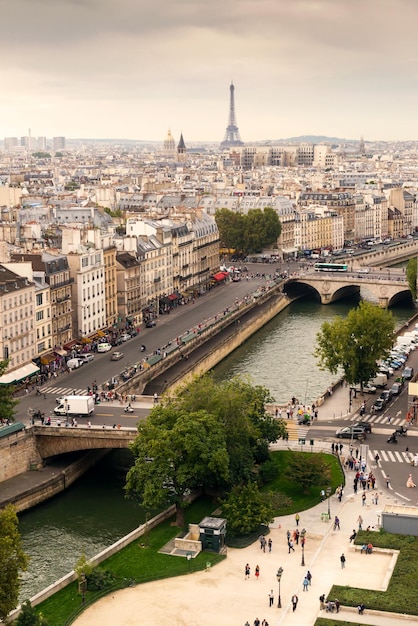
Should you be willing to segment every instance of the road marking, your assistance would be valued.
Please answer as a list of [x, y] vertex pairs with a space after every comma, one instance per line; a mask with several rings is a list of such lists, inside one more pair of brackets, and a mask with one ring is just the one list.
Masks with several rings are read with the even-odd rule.
[[381, 456], [382, 456], [384, 461], [386, 461], [386, 462], [390, 460], [387, 455], [385, 451], [383, 449], [381, 452]]
[[394, 454], [401, 464], [402, 463], [404, 462], [404, 458], [402, 457], [401, 453], [400, 453], [397, 451], [395, 451]]
[[396, 414], [396, 417], [400, 416], [402, 413], [401, 409], [400, 412], [399, 410]]
[[389, 460], [393, 462], [397, 461], [396, 460], [396, 458], [395, 458], [393, 453], [391, 451], [387, 451], [387, 455], [389, 456]]
[[94, 415], [102, 417], [104, 416], [107, 417], [112, 417], [114, 416], [113, 412], [112, 414], [107, 414], [95, 413]]
[[395, 492], [395, 496], [396, 495], [401, 498], [408, 501], [409, 503], [411, 500], [411, 499], [399, 493], [400, 492]]

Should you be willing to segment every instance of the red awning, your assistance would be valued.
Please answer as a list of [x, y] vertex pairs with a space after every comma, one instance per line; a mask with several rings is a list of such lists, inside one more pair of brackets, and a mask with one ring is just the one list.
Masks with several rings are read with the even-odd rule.
[[174, 294], [169, 295], [168, 298], [171, 301], [177, 300], [178, 298], [178, 296], [177, 295], [173, 293]]
[[228, 273], [226, 272], [218, 272], [212, 277], [217, 281], [221, 281], [225, 279], [228, 275]]

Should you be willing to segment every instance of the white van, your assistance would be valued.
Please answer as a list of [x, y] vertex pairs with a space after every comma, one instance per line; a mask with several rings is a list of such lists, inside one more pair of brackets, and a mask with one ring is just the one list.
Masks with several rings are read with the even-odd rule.
[[82, 364], [78, 358], [72, 358], [67, 361], [67, 368], [71, 370], [79, 368]]
[[100, 353], [107, 352], [111, 350], [112, 348], [111, 344], [106, 342], [102, 342], [104, 343], [99, 343], [97, 346], [97, 351]]

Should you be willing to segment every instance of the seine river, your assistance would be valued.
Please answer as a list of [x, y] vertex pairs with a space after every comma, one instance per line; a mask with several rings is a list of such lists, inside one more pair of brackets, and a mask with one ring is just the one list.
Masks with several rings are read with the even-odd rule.
[[[144, 513], [135, 503], [125, 500], [123, 493], [123, 474], [120, 470], [120, 451], [110, 455], [63, 494], [21, 515], [20, 527], [25, 549], [31, 559], [28, 572], [24, 574], [21, 596], [22, 601], [30, 597], [73, 569], [78, 559], [83, 553], [89, 558], [135, 528], [144, 521]], [[278, 403], [285, 403], [294, 395], [304, 402], [311, 402], [324, 392], [334, 379], [329, 373], [320, 370], [313, 355], [317, 334], [323, 322], [337, 315], [345, 316], [353, 305], [353, 301], [323, 306], [307, 299], [293, 304], [280, 314], [216, 368], [216, 376], [223, 378], [239, 374], [249, 376], [253, 383], [266, 386]], [[413, 315], [412, 308], [396, 308], [393, 313], [399, 325]]]

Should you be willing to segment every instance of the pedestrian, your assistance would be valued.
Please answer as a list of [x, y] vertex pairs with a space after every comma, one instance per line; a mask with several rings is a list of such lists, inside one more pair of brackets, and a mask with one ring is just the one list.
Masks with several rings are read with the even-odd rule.
[[375, 458], [376, 466], [379, 463], [380, 457], [378, 453], [376, 453]]
[[260, 570], [259, 565], [256, 565], [255, 572], [256, 579], [258, 580], [260, 574]]
[[362, 506], [365, 506], [366, 504], [366, 495], [367, 494], [363, 493], [362, 498]]
[[338, 599], [336, 598], [334, 602], [336, 610], [336, 613], [339, 613], [340, 605], [340, 603]]
[[272, 540], [273, 539], [269, 538], [268, 543], [268, 550], [270, 554], [272, 551]]
[[374, 495], [374, 502], [377, 506], [378, 505], [378, 501], [379, 495], [378, 497], [378, 492], [376, 491]]
[[342, 454], [343, 446], [343, 445], [341, 442], [339, 445], [339, 449], [340, 455]]
[[299, 543], [299, 541], [300, 533], [298, 529], [296, 529], [294, 535], [294, 539], [297, 546]]
[[357, 520], [358, 524], [358, 529], [361, 530], [362, 530], [362, 527], [363, 519], [361, 515], [359, 515]]
[[158, 402], [158, 395], [156, 391], [154, 394], [154, 403], [157, 404]]
[[295, 516], [296, 526], [298, 526], [299, 525], [300, 517], [299, 513], [298, 512]]
[[288, 545], [288, 551], [289, 555], [292, 549], [293, 553], [295, 550], [293, 545], [293, 541], [291, 540], [289, 540]]
[[325, 594], [323, 594], [319, 597], [320, 605], [320, 610], [326, 609], [325, 608]]
[[343, 552], [340, 557], [341, 567], [343, 570], [345, 567], [346, 558]]
[[306, 575], [306, 577], [308, 580], [309, 585], [311, 585], [312, 577], [312, 576], [309, 570], [308, 571]]
[[261, 622], [261, 626], [269, 626], [269, 625], [266, 619], [263, 619], [262, 624]]
[[354, 528], [352, 534], [349, 539], [350, 543], [355, 540], [355, 539], [357, 535], [357, 532]]
[[321, 497], [321, 500], [324, 501], [325, 497], [325, 491], [322, 489], [320, 493]]
[[248, 563], [245, 566], [245, 579], [249, 579], [250, 577], [250, 567]]
[[292, 605], [293, 609], [292, 607], [293, 613], [296, 610], [298, 601], [298, 598], [296, 594], [294, 594], [291, 599]]
[[306, 576], [303, 581], [303, 592], [308, 591], [308, 588], [309, 582]]
[[385, 480], [386, 484], [386, 488], [389, 488], [390, 484], [390, 479], [389, 475], [386, 475]]
[[260, 626], [260, 621], [258, 617], [254, 620], [254, 626]]
[[333, 454], [335, 449], [336, 444], [332, 443], [331, 448]]
[[290, 529], [289, 531], [288, 529], [286, 534], [287, 536], [287, 540], [289, 543], [289, 541], [291, 537]]
[[335, 516], [334, 523], [334, 528], [332, 529], [336, 530], [338, 528], [339, 531], [340, 529], [340, 521], [338, 517], [339, 516]]
[[272, 589], [269, 594], [269, 607], [273, 606], [274, 602], [274, 593]]

